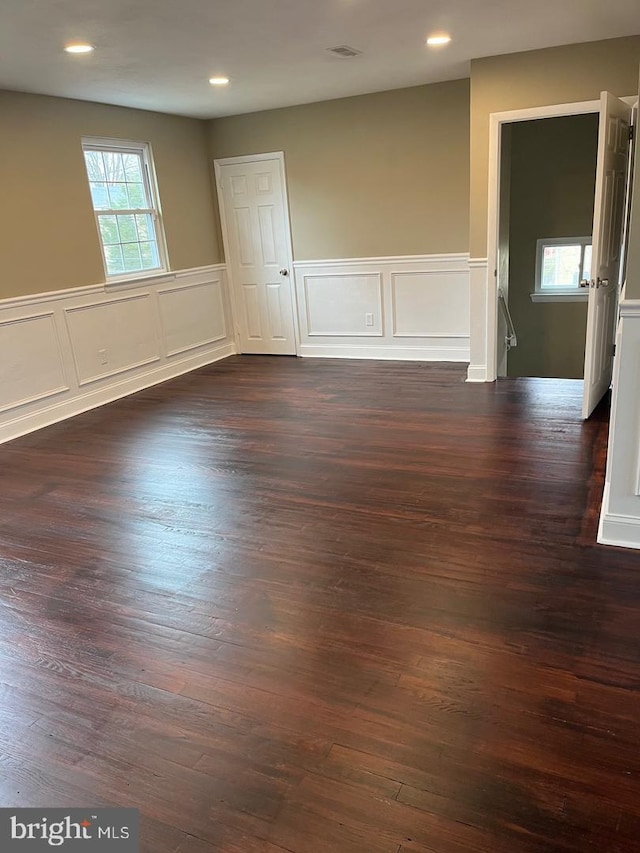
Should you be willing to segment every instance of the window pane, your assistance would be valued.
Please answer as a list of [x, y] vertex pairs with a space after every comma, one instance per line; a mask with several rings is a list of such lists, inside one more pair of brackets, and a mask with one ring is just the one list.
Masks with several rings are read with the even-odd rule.
[[109, 184], [108, 188], [110, 200], [110, 207], [113, 209], [128, 209], [128, 202], [127, 185], [124, 183], [116, 183], [114, 184]]
[[125, 270], [121, 247], [118, 245], [114, 246], [104, 246], [105, 259], [107, 268], [107, 275], [113, 275], [122, 274]]
[[111, 215], [106, 216], [102, 216], [98, 217], [99, 222], [100, 234], [104, 246], [120, 243], [120, 239], [117, 226], [116, 217]]
[[125, 174], [123, 162], [123, 154], [116, 152], [103, 151], [103, 156], [105, 171], [105, 179], [109, 182], [125, 182]]
[[143, 268], [140, 251], [140, 247], [138, 243], [131, 243], [122, 245], [122, 251], [124, 260], [124, 264], [126, 271], [137, 271]]
[[589, 280], [591, 279], [592, 252], [592, 245], [585, 245], [584, 255], [583, 272], [582, 278]]
[[135, 217], [132, 215], [120, 215], [117, 217], [120, 236], [120, 242], [125, 243], [138, 241], [138, 236], [135, 221]]
[[85, 151], [85, 159], [89, 181], [105, 181], [105, 173], [102, 155], [101, 151]]
[[544, 246], [543, 257], [542, 279], [541, 283], [543, 288], [569, 288], [578, 286], [580, 275], [581, 247], [578, 243], [573, 245], [552, 245]]
[[109, 209], [109, 199], [107, 189], [107, 185], [104, 183], [90, 182], [90, 186], [94, 210]]
[[125, 175], [125, 180], [129, 182], [143, 183], [142, 170], [142, 159], [140, 155], [127, 153], [123, 155], [123, 163]]
[[145, 269], [152, 269], [160, 266], [156, 242], [144, 242], [140, 244], [141, 259]]
[[[152, 190], [147, 181], [147, 167], [143, 149], [131, 151], [106, 144], [103, 148], [87, 148], [83, 153], [102, 247], [104, 253], [107, 276], [120, 276], [129, 273], [160, 269], [164, 266], [156, 231], [155, 201]], [[99, 140], [82, 140], [88, 146], [96, 145]], [[136, 213], [125, 213], [126, 209], [140, 211]]]
[[155, 234], [152, 216], [148, 214], [136, 214], [135, 216], [139, 238], [141, 240], [155, 239]]
[[147, 208], [149, 207], [144, 190], [144, 187], [142, 183], [128, 183], [127, 185], [129, 200], [129, 209], [143, 208]]

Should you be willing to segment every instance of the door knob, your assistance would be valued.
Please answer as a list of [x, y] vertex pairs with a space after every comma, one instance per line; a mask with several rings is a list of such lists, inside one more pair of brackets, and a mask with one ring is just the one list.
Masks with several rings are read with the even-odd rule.
[[585, 279], [581, 279], [579, 283], [579, 287], [584, 288], [588, 288], [589, 286], [589, 280]]
[[609, 279], [603, 279], [597, 278], [596, 285], [597, 288], [602, 287], [608, 287], [609, 285]]
[[289, 271], [285, 268], [281, 268], [283, 269], [280, 269], [279, 274], [284, 277], [288, 276], [289, 275]]

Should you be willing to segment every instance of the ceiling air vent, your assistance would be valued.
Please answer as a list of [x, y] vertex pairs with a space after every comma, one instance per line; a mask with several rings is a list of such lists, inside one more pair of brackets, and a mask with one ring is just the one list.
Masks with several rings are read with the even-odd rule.
[[331, 53], [342, 58], [352, 58], [362, 54], [362, 51], [356, 49], [346, 45], [326, 49]]

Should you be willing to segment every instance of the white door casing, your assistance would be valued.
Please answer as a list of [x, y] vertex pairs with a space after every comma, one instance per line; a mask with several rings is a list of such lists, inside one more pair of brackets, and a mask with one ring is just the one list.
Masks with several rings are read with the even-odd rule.
[[296, 355], [296, 341], [292, 265], [292, 255], [283, 153], [277, 153], [215, 160], [216, 181], [221, 215], [223, 238], [231, 289], [237, 338], [241, 353]]
[[[471, 336], [470, 340], [471, 360], [467, 381], [478, 382], [492, 382], [498, 377], [498, 363], [503, 356], [497, 352], [503, 341], [498, 338], [498, 295], [497, 278], [493, 271], [498, 269], [499, 221], [501, 183], [502, 129], [505, 124], [547, 118], [600, 112], [601, 101], [587, 101], [565, 104], [558, 104], [492, 113], [489, 118], [489, 160], [487, 240], [487, 259], [473, 258], [469, 262], [472, 275], [471, 300]], [[633, 106], [638, 100], [636, 95], [622, 98], [623, 102]]]
[[[498, 236], [496, 274], [499, 299], [501, 294], [505, 301], [505, 306], [508, 311], [509, 304], [509, 263], [510, 241], [510, 212], [511, 176], [511, 149], [512, 123], [505, 123], [501, 129], [501, 140]], [[510, 331], [504, 311], [498, 311], [497, 342], [498, 351], [497, 358], [497, 377], [506, 377], [508, 373], [508, 338]]]
[[602, 92], [601, 101], [594, 211], [592, 261], [588, 308], [582, 417], [587, 419], [610, 386], [613, 366], [613, 348], [615, 333], [624, 218], [631, 109], [629, 105], [608, 92]]

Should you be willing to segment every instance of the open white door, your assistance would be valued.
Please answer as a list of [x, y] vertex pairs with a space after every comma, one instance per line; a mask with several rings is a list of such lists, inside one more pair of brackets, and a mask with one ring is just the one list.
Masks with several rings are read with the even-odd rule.
[[593, 228], [593, 242], [585, 356], [583, 405], [582, 416], [587, 419], [610, 386], [613, 362], [613, 345], [615, 333], [624, 213], [631, 107], [608, 92], [602, 92], [601, 101]]
[[241, 353], [295, 355], [296, 347], [293, 282], [291, 272], [292, 256], [283, 154], [273, 153], [215, 160], [215, 164], [225, 252], [230, 282], [238, 342]]

